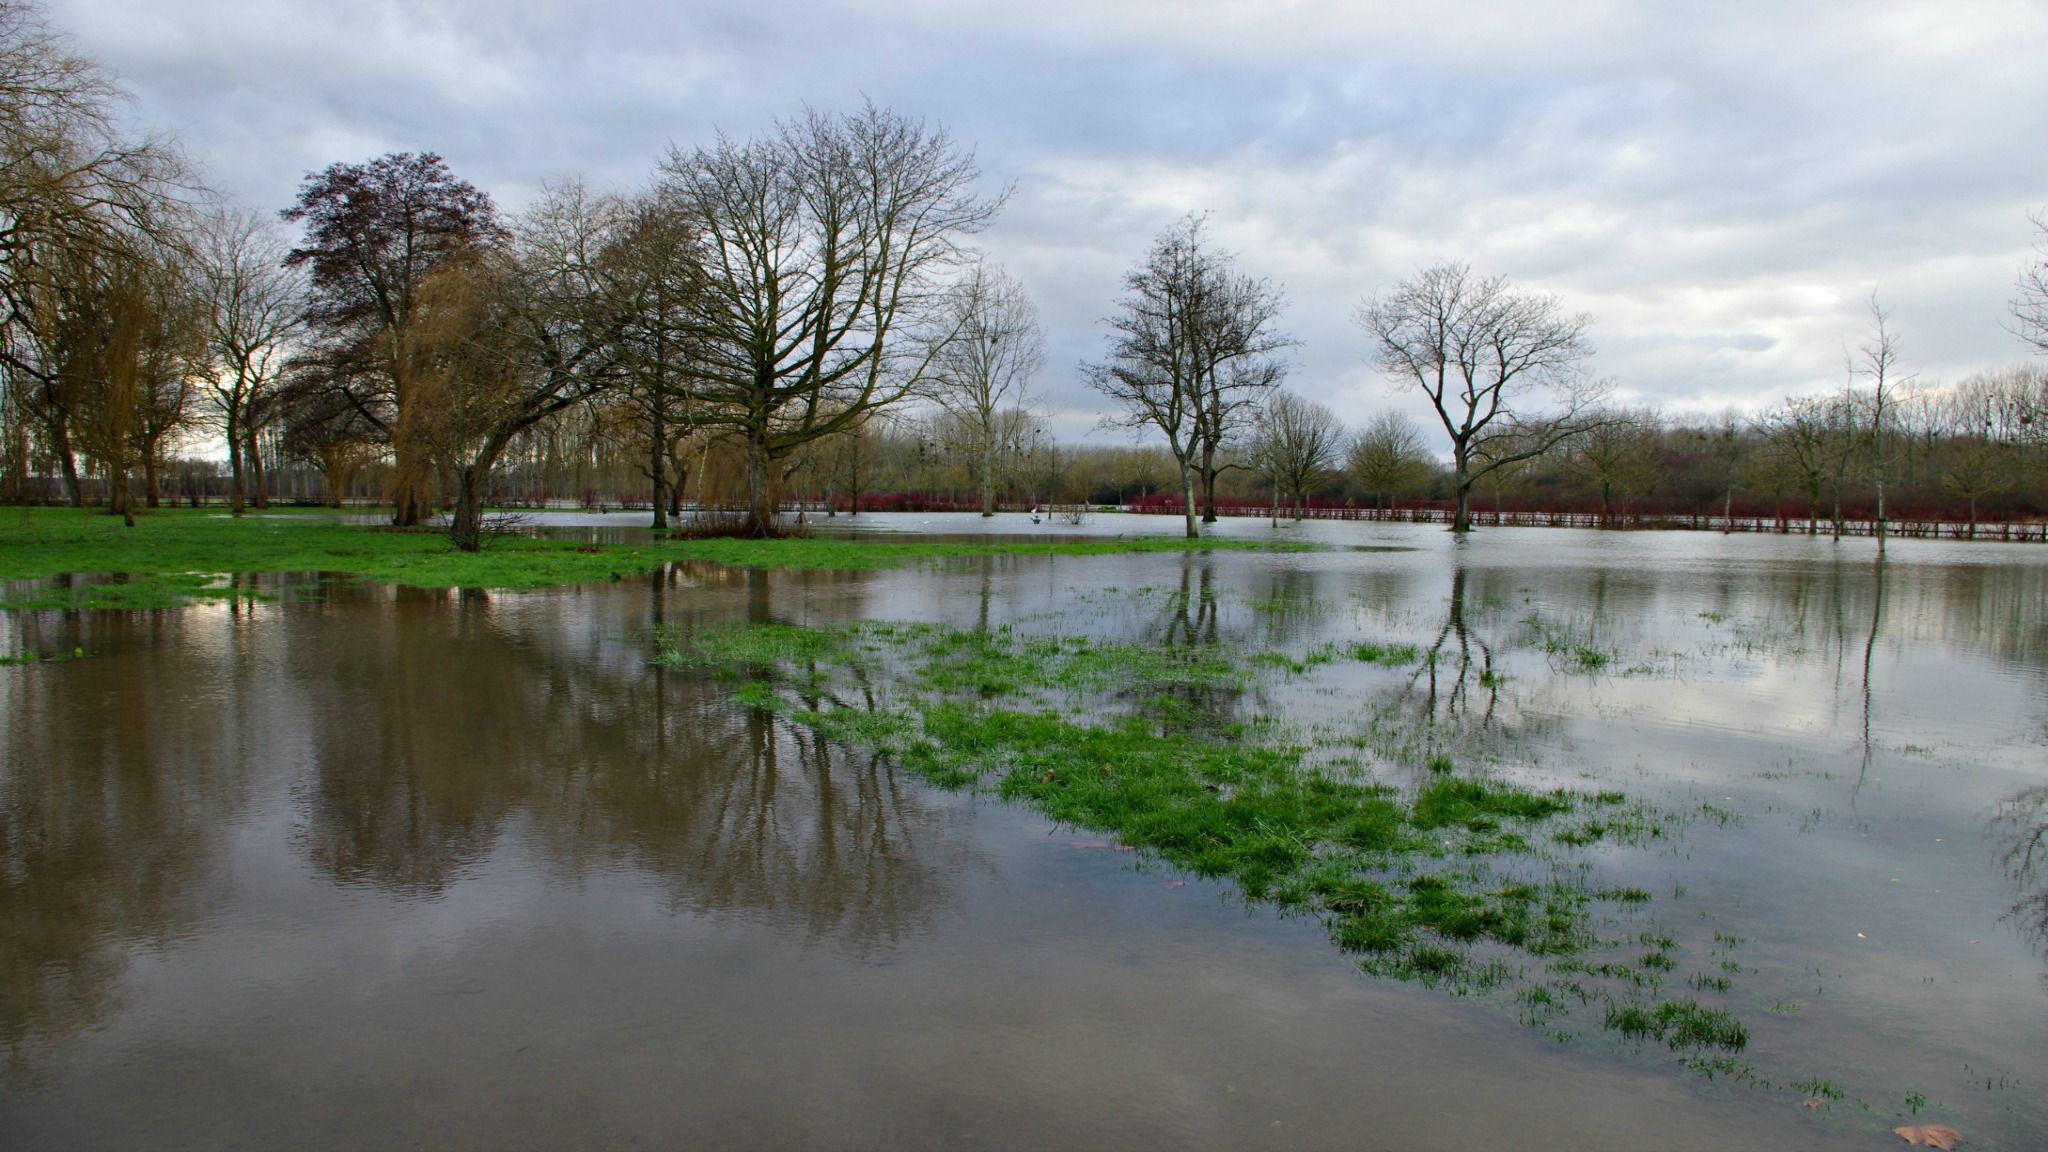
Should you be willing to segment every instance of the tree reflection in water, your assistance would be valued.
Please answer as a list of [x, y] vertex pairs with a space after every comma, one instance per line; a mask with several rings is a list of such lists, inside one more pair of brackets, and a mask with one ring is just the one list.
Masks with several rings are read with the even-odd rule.
[[[710, 915], [737, 913], [865, 952], [927, 930], [948, 896], [947, 876], [967, 852], [946, 835], [944, 810], [873, 757], [839, 748], [764, 712], [734, 707], [728, 687], [695, 674], [649, 667], [641, 649], [624, 642], [611, 659], [592, 659], [573, 638], [589, 624], [570, 613], [508, 621], [487, 596], [412, 596], [356, 634], [371, 649], [363, 663], [396, 673], [358, 684], [346, 706], [328, 711], [318, 728], [304, 852], [336, 880], [410, 896], [440, 896], [515, 826], [567, 875], [623, 866], [657, 876], [675, 907]], [[749, 578], [742, 591], [747, 617], [773, 620], [771, 581]], [[678, 625], [664, 575], [653, 582], [652, 616]], [[706, 619], [729, 619], [729, 607], [701, 609]]]
[[[33, 1046], [100, 1024], [111, 1011], [134, 946], [163, 947], [191, 933], [219, 892], [214, 858], [244, 805], [251, 729], [227, 721], [210, 695], [214, 683], [245, 688], [264, 674], [243, 628], [227, 627], [224, 644], [215, 647], [219, 679], [192, 676], [186, 664], [192, 619], [171, 614], [105, 613], [90, 617], [95, 658], [32, 670], [0, 683], [0, 747], [0, 983], [0, 1041], [9, 1075], [26, 1073]], [[228, 612], [218, 607], [208, 615], [208, 629]]]
[[2007, 916], [2030, 938], [2044, 960], [2048, 962], [2048, 784], [2023, 789], [1999, 804], [1988, 826], [2001, 863], [2018, 895]]

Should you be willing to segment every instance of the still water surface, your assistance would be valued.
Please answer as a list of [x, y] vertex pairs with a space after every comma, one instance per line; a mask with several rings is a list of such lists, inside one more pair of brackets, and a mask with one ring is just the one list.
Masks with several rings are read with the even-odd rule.
[[[278, 601], [152, 613], [19, 615], [0, 620], [0, 648], [87, 652], [70, 662], [0, 672], [0, 1147], [1014, 1147], [1675, 1148], [1868, 1147], [1891, 1123], [1951, 1122], [1980, 1148], [2048, 1143], [2047, 865], [2023, 855], [2048, 824], [2048, 548], [1899, 542], [1880, 569], [1869, 542], [1497, 529], [1459, 545], [1435, 528], [1283, 524], [1277, 534], [1331, 545], [1309, 553], [1001, 558], [883, 573], [754, 573], [683, 564], [656, 576], [540, 593], [421, 592], [309, 577], [265, 579]], [[1509, 997], [1460, 998], [1361, 976], [1314, 923], [1288, 919], [988, 797], [944, 792], [731, 701], [716, 681], [650, 665], [647, 629], [745, 619], [818, 624], [869, 617], [1305, 651], [1323, 642], [1413, 643], [1438, 659], [1399, 670], [1341, 662], [1261, 684], [1217, 706], [1365, 736], [1379, 776], [1412, 785], [1421, 748], [1529, 785], [1621, 790], [1685, 815], [1672, 844], [1590, 852], [1595, 880], [1653, 892], [1642, 917], [1700, 957], [1734, 937], [1728, 1005], [1748, 1024], [1756, 1068], [1778, 1081], [1824, 1077], [1874, 1109], [1799, 1109], [1800, 1094], [1703, 1079], [1655, 1047], [1629, 1052], [1598, 1030], [1563, 1044], [1519, 1023]], [[873, 528], [928, 533], [979, 529], [971, 518], [892, 517]], [[1062, 533], [1173, 529], [1173, 522], [1102, 517]]]

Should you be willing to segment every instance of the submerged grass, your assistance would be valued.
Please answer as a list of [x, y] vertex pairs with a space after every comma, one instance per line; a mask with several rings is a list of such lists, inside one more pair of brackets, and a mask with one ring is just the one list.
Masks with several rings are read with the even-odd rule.
[[[1683, 1052], [1706, 1046], [1738, 1050], [1746, 1035], [1727, 1011], [1639, 1001], [1676, 971], [1675, 941], [1660, 931], [1603, 940], [1601, 925], [1650, 901], [1642, 888], [1594, 888], [1556, 853], [1634, 834], [1641, 818], [1619, 793], [1537, 792], [1437, 764], [1412, 791], [1359, 776], [1354, 763], [1319, 763], [1275, 726], [1232, 722], [1230, 700], [1253, 689], [1261, 672], [1293, 672], [1301, 658], [1222, 648], [1112, 643], [1079, 637], [866, 622], [839, 628], [740, 625], [661, 633], [656, 660], [744, 681], [738, 698], [833, 738], [892, 757], [906, 769], [942, 787], [983, 787], [1071, 827], [1108, 834], [1186, 872], [1233, 882], [1245, 897], [1320, 918], [1335, 943], [1369, 971], [1469, 994], [1522, 983], [1529, 963], [1557, 978], [1524, 1000], [1527, 1017], [1546, 1026], [1579, 1003], [1608, 1006], [1605, 1026], [1626, 1036], [1654, 1035]], [[1592, 956], [1633, 944], [1649, 947], [1629, 963]]]
[[955, 542], [906, 542], [881, 539], [681, 540], [626, 544], [594, 544], [512, 535], [495, 538], [480, 552], [462, 553], [437, 532], [353, 524], [316, 514], [253, 514], [240, 518], [209, 510], [164, 509], [139, 517], [135, 528], [125, 528], [119, 519], [91, 511], [41, 508], [0, 512], [0, 583], [42, 580], [65, 575], [125, 575], [126, 580], [91, 580], [19, 590], [0, 598], [0, 610], [163, 608], [210, 598], [250, 597], [253, 593], [221, 583], [224, 574], [299, 572], [337, 573], [385, 583], [434, 588], [529, 589], [618, 579], [683, 559], [759, 568], [869, 569], [989, 555], [1086, 555], [1306, 547], [1296, 544], [1163, 537]]

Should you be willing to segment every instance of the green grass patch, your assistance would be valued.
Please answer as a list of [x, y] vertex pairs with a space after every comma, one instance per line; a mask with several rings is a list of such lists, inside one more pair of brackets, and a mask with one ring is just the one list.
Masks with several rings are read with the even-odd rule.
[[1461, 777], [1446, 759], [1413, 794], [1315, 762], [1276, 725], [1231, 717], [1228, 702], [1268, 673], [1343, 655], [1335, 647], [1275, 660], [1222, 646], [1144, 645], [999, 629], [962, 630], [931, 625], [872, 622], [810, 629], [769, 624], [666, 631], [657, 636], [657, 661], [741, 682], [735, 701], [895, 759], [903, 768], [941, 787], [983, 787], [1070, 827], [1108, 835], [1184, 872], [1232, 882], [1245, 897], [1321, 919], [1334, 942], [1373, 972], [1473, 994], [1522, 977], [1505, 955], [1571, 959], [1599, 946], [1589, 912], [1595, 896], [1579, 882], [1519, 880], [1490, 860], [1546, 859], [1548, 837], [1534, 832], [1593, 799]]
[[1674, 1051], [1716, 1048], [1739, 1053], [1748, 1043], [1747, 1029], [1725, 1009], [1704, 1007], [1695, 1000], [1688, 998], [1649, 1005], [1636, 1002], [1611, 1004], [1605, 1015], [1604, 1026], [1631, 1040], [1653, 1038], [1664, 1042]]
[[1366, 642], [1354, 646], [1350, 653], [1355, 660], [1365, 663], [1393, 667], [1405, 666], [1415, 663], [1420, 657], [1420, 649], [1412, 644], [1385, 644]]
[[629, 544], [591, 544], [518, 535], [493, 537], [479, 553], [457, 551], [439, 532], [346, 523], [327, 515], [254, 513], [238, 519], [213, 510], [161, 509], [139, 517], [135, 528], [124, 527], [120, 519], [89, 510], [37, 508], [0, 511], [0, 581], [42, 580], [61, 575], [126, 575], [126, 581], [87, 581], [71, 586], [19, 590], [0, 602], [6, 610], [134, 609], [174, 607], [203, 599], [248, 596], [248, 592], [221, 586], [218, 576], [231, 573], [338, 573], [384, 583], [433, 588], [466, 587], [519, 590], [614, 580], [689, 558], [742, 567], [852, 570], [896, 567], [942, 559], [997, 555], [1084, 555], [1305, 549], [1308, 544], [1164, 537], [953, 542], [821, 538], [657, 541]]

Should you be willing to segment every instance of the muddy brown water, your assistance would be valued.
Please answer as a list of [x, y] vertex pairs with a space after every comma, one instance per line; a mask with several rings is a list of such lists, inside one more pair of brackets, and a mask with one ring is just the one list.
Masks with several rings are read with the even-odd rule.
[[[148, 613], [20, 614], [0, 620], [0, 647], [87, 654], [0, 675], [0, 1147], [554, 1147], [1885, 1148], [1892, 1123], [1950, 1123], [1987, 1149], [2048, 1145], [2047, 863], [2024, 853], [2048, 824], [2048, 548], [1900, 542], [1879, 570], [1871, 542], [1498, 529], [1457, 545], [1436, 529], [1284, 524], [1277, 534], [1330, 545], [1309, 553], [1000, 558], [881, 573], [756, 573], [685, 564], [648, 578], [534, 593], [419, 592], [309, 576], [263, 578], [276, 601]], [[718, 683], [649, 665], [646, 627], [746, 619], [820, 623], [866, 618], [1056, 630], [1308, 652], [1323, 643], [1414, 643], [1437, 660], [1405, 669], [1335, 660], [1217, 704], [1354, 741], [1385, 780], [1412, 784], [1419, 749], [1528, 784], [1623, 790], [1686, 817], [1669, 844], [1588, 851], [1588, 877], [1653, 893], [1639, 916], [1694, 960], [1725, 953], [1755, 1067], [1780, 1081], [1824, 1077], [1870, 1106], [1800, 1110], [1800, 1093], [1705, 1078], [1660, 1049], [1617, 1045], [1591, 1021], [1567, 1043], [1520, 1023], [1510, 996], [1462, 997], [1362, 976], [1321, 930], [986, 796], [945, 792], [732, 703]], [[971, 517], [862, 517], [884, 531], [973, 531]], [[1061, 532], [1171, 531], [1172, 522], [1101, 517]]]

